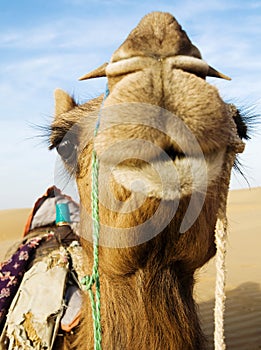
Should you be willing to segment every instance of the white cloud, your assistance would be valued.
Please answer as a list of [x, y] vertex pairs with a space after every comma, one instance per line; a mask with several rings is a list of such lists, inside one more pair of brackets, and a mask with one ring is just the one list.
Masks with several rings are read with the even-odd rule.
[[126, 22], [126, 17], [119, 17], [110, 16], [110, 20], [104, 21], [104, 18], [87, 19], [89, 20], [76, 17], [65, 17], [61, 19], [49, 21], [48, 23], [39, 23], [38, 27], [30, 28], [20, 28], [8, 29], [7, 31], [0, 34], [0, 46], [4, 49], [10, 48], [14, 49], [31, 50], [40, 50], [40, 52], [55, 50], [67, 49], [71, 52], [76, 49], [85, 50], [85, 49], [94, 50], [98, 47], [103, 48], [113, 47], [115, 43], [119, 44], [121, 40], [123, 40], [122, 36], [126, 36], [129, 32], [125, 32], [121, 29], [126, 28], [127, 23], [132, 21], [130, 16]]
[[0, 132], [1, 145], [0, 150], [0, 158], [2, 163], [0, 175], [1, 190], [0, 209], [16, 207], [30, 207], [34, 203], [36, 196], [45, 190], [46, 187], [53, 183], [52, 179], [53, 175], [52, 171], [53, 165], [53, 155], [49, 154], [46, 146], [40, 146], [38, 139], [33, 138], [34, 132], [28, 128], [25, 128], [23, 121], [18, 122], [2, 121]]

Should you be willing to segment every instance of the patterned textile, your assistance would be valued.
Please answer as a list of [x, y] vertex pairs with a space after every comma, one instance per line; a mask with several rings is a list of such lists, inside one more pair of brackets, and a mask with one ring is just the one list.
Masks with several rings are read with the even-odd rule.
[[5, 326], [0, 339], [0, 349], [5, 350], [49, 350], [54, 349], [53, 345], [60, 325], [60, 320], [64, 310], [64, 297], [68, 272], [70, 263], [68, 254], [66, 249], [60, 246], [58, 249], [54, 250], [48, 255], [42, 258], [44, 259], [36, 263], [29, 269], [25, 273], [19, 288], [9, 308], [6, 321]]
[[7, 313], [11, 303], [17, 291], [22, 280], [23, 276], [27, 269], [36, 249], [41, 242], [46, 240], [53, 236], [51, 232], [50, 234], [46, 234], [41, 237], [35, 237], [29, 240], [27, 243], [20, 246], [10, 259], [0, 264], [0, 331], [2, 328], [4, 323], [5, 317]]

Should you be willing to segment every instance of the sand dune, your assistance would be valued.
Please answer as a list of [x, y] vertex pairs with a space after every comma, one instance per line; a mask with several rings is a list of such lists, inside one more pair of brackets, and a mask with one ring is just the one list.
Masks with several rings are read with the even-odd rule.
[[[229, 229], [228, 233], [227, 274], [225, 330], [227, 349], [244, 350], [254, 350], [261, 349], [261, 257], [260, 253], [261, 243], [261, 188], [247, 190], [231, 191], [229, 196], [228, 211]], [[199, 271], [197, 276], [198, 282], [195, 293], [200, 307], [200, 311], [202, 318], [202, 324], [205, 332], [210, 340], [208, 349], [213, 349], [213, 318], [215, 275], [215, 258]]]
[[13, 243], [15, 241], [19, 240], [22, 236], [22, 235], [26, 221], [31, 209], [14, 209], [12, 210], [1, 210], [0, 213], [0, 224], [1, 222], [0, 229], [0, 261], [3, 261], [5, 254], [7, 250]]
[[[227, 274], [225, 330], [227, 349], [246, 350], [256, 350], [261, 349], [261, 259], [260, 255], [261, 245], [261, 187], [249, 190], [231, 191], [229, 195], [228, 217], [229, 219], [229, 233], [227, 263]], [[197, 273], [197, 282], [195, 293], [198, 304], [204, 330], [209, 340], [209, 345], [208, 350], [213, 349], [213, 317], [214, 297], [215, 275], [215, 259], [213, 259]], [[21, 237], [24, 225], [28, 216], [30, 209], [18, 209], [16, 210], [6, 210], [0, 211], [1, 228], [0, 235], [1, 246], [0, 247], [0, 260], [2, 260], [7, 249], [13, 242]]]

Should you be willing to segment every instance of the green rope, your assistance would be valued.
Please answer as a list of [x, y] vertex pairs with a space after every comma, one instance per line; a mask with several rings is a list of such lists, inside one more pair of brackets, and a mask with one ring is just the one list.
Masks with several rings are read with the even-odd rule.
[[[93, 323], [94, 339], [94, 350], [102, 350], [101, 341], [101, 326], [100, 303], [100, 290], [99, 267], [99, 248], [98, 250], [99, 242], [100, 227], [99, 206], [99, 189], [98, 185], [99, 167], [99, 161], [96, 154], [95, 150], [93, 148], [91, 167], [92, 165], [92, 189], [91, 193], [92, 215], [93, 249], [93, 264], [92, 275], [84, 277], [81, 282], [86, 290], [88, 291], [91, 303]], [[100, 124], [100, 119], [101, 113], [99, 113], [98, 118], [94, 132], [94, 137], [96, 137]], [[104, 101], [107, 97], [109, 93], [108, 87], [107, 85], [103, 101], [101, 107], [103, 107]], [[92, 290], [95, 285], [95, 292]]]
[[[99, 213], [98, 185], [98, 181], [99, 163], [95, 151], [93, 151], [92, 158], [92, 191], [91, 195], [92, 207], [93, 237], [93, 267], [91, 276], [85, 276], [82, 281], [82, 283], [89, 294], [91, 303], [94, 333], [94, 350], [101, 350], [101, 333], [100, 310], [100, 290], [99, 269], [98, 271], [99, 263], [99, 253], [98, 249], [100, 228]], [[93, 288], [95, 285], [95, 294]]]

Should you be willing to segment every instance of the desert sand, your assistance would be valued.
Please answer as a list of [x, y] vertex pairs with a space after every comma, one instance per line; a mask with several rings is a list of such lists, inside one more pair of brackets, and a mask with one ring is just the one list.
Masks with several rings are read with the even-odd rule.
[[[228, 210], [229, 228], [227, 250], [227, 276], [226, 297], [225, 332], [227, 349], [246, 350], [256, 350], [261, 349], [261, 233], [261, 188], [231, 191], [229, 195]], [[209, 340], [209, 350], [213, 349], [213, 318], [215, 275], [215, 259], [213, 259], [199, 271], [196, 276], [197, 282], [195, 290], [195, 295], [199, 308], [203, 328]], [[1, 230], [0, 233], [0, 261], [3, 261], [5, 253], [10, 246], [22, 236], [23, 228], [31, 209], [18, 209], [16, 210], [6, 210], [0, 211]]]

